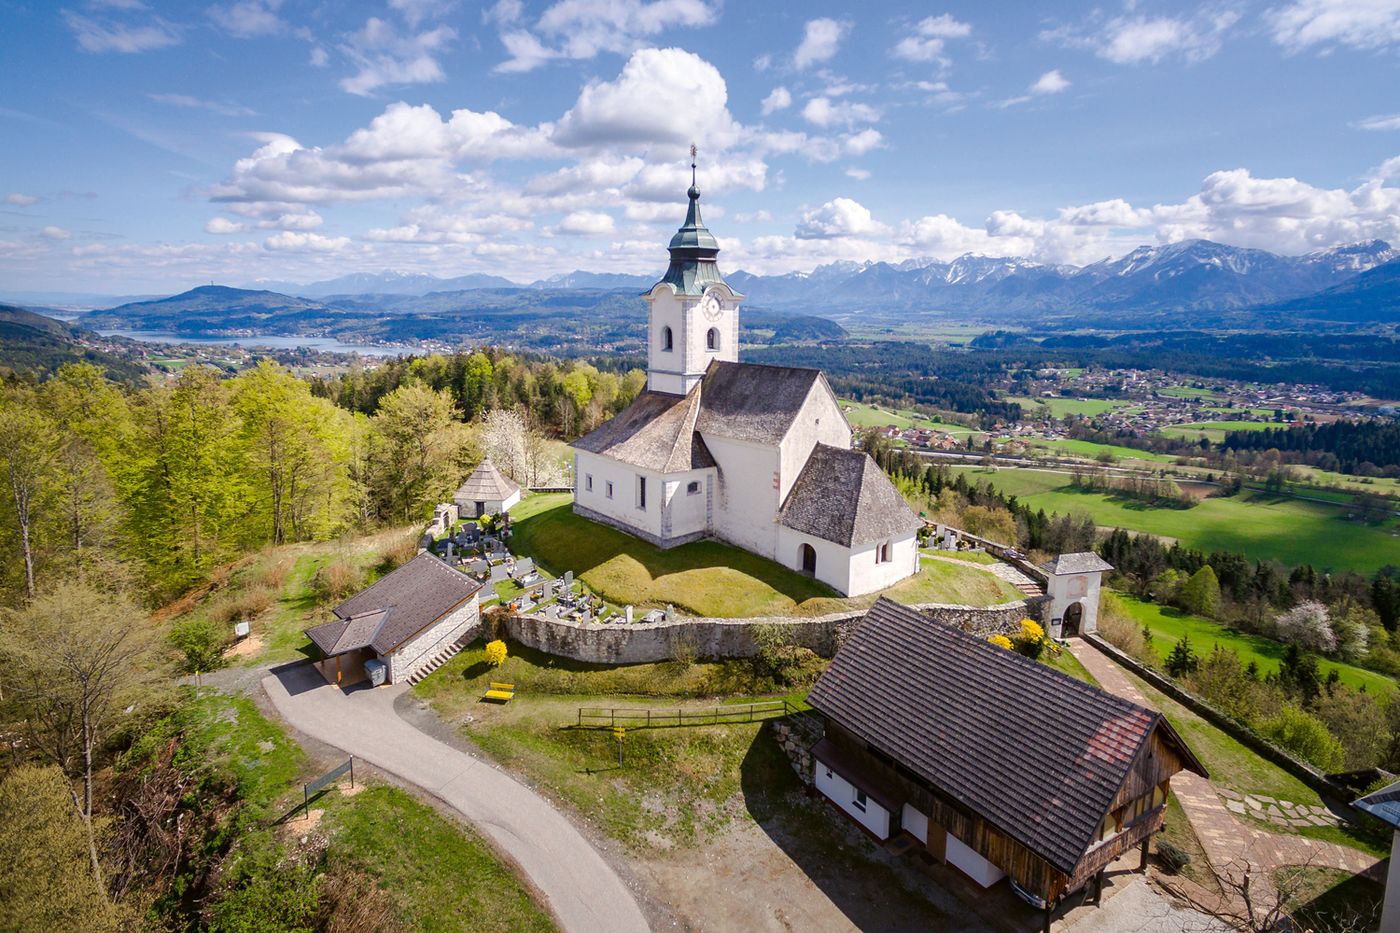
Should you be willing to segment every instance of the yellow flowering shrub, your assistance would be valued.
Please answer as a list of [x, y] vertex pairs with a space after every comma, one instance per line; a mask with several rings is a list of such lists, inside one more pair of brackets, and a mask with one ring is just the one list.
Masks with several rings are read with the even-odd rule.
[[1013, 649], [1013, 642], [1005, 634], [997, 634], [990, 637], [988, 641], [992, 644], [1007, 650]]
[[493, 667], [498, 667], [502, 665], [506, 659], [508, 653], [506, 644], [503, 640], [497, 639], [488, 643], [485, 648], [485, 660]]
[[1029, 618], [1021, 619], [1021, 631], [1020, 638], [1026, 641], [1039, 642], [1044, 640], [1046, 636], [1043, 628], [1040, 624]]

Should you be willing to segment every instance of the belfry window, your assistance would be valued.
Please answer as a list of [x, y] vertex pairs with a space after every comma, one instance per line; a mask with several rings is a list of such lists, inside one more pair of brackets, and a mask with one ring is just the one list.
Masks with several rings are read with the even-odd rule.
[[673, 333], [671, 327], [666, 326], [662, 328], [661, 337], [662, 351], [669, 352], [673, 350]]
[[717, 351], [720, 347], [720, 337], [718, 329], [712, 327], [707, 331], [706, 340], [706, 348], [710, 351]]

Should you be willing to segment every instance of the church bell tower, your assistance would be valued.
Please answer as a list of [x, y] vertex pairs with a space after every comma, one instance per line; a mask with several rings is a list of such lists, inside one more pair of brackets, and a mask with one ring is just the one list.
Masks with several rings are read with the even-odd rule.
[[738, 309], [742, 296], [727, 285], [717, 267], [718, 243], [701, 221], [699, 205], [700, 191], [696, 183], [695, 146], [691, 147], [692, 184], [688, 191], [689, 205], [685, 221], [669, 243], [670, 262], [664, 277], [644, 296], [649, 303], [648, 390], [683, 395], [699, 382], [712, 361], [738, 361]]

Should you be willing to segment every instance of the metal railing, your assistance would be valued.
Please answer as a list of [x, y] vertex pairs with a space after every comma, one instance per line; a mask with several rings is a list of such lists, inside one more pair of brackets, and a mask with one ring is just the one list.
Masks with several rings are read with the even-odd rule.
[[788, 715], [799, 711], [797, 707], [785, 699], [741, 704], [728, 704], [711, 707], [663, 709], [643, 708], [578, 708], [575, 728], [610, 729], [621, 726], [630, 729], [749, 723]]

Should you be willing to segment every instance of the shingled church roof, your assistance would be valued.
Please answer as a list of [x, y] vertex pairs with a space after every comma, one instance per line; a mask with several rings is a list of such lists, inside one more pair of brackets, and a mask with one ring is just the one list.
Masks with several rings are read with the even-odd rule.
[[610, 457], [635, 466], [662, 473], [682, 472], [713, 466], [714, 460], [695, 427], [700, 404], [700, 385], [684, 396], [649, 391], [643, 393], [622, 412], [608, 422], [573, 443], [576, 448]]
[[1205, 776], [1205, 770], [1160, 713], [1142, 707], [882, 597], [851, 634], [809, 694], [809, 704], [951, 800], [971, 810], [1065, 874], [1071, 874], [1089, 846], [1143, 746], [1161, 729], [1164, 739], [1179, 750], [1186, 767]]
[[917, 530], [921, 522], [880, 467], [864, 452], [816, 444], [793, 485], [778, 515], [779, 522], [788, 528], [847, 547], [867, 544]]

